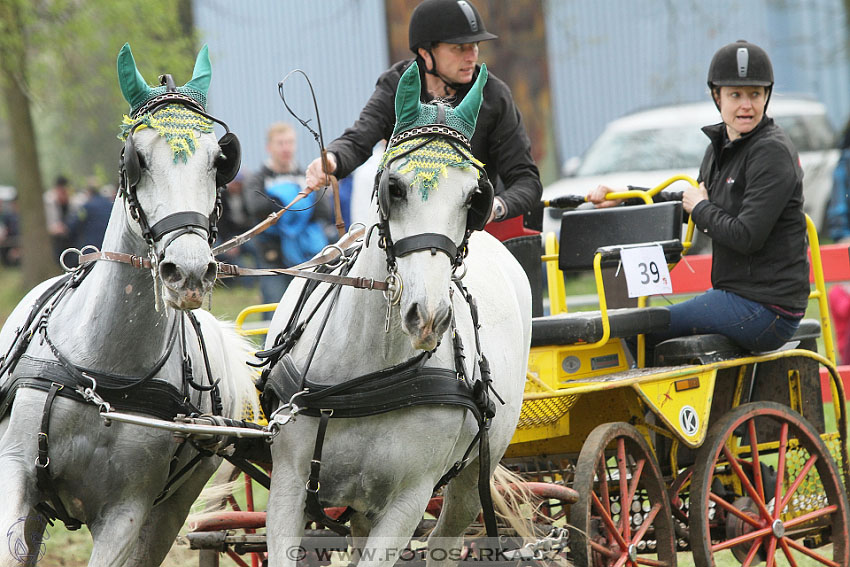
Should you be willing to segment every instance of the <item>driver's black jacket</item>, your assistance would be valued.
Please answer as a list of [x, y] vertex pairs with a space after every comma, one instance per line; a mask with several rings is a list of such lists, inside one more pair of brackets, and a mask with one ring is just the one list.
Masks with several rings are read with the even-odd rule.
[[[483, 91], [483, 101], [478, 117], [476, 129], [471, 141], [472, 151], [476, 158], [484, 163], [488, 176], [496, 189], [496, 194], [505, 202], [508, 218], [539, 209], [542, 188], [538, 169], [531, 156], [530, 141], [508, 86], [490, 72]], [[336, 177], [341, 178], [348, 175], [371, 156], [374, 145], [383, 139], [388, 141], [392, 134], [395, 120], [394, 99], [401, 75], [414, 60], [405, 60], [395, 64], [378, 78], [374, 92], [364, 107], [357, 121], [338, 138], [329, 144], [327, 149], [335, 154], [337, 165]], [[457, 95], [449, 103], [454, 107], [464, 98], [475, 80], [459, 89]], [[428, 102], [433, 98], [427, 92], [424, 70], [420, 67], [420, 77], [422, 85], [421, 101]], [[539, 230], [543, 217], [536, 215], [535, 221], [525, 224]], [[477, 79], [480, 67], [474, 72]], [[497, 178], [501, 180], [503, 188], [497, 182]]]
[[[711, 237], [713, 250], [711, 279], [713, 288], [728, 291], [765, 305], [782, 315], [798, 317], [805, 311], [810, 289], [805, 216], [803, 212], [802, 171], [797, 151], [783, 130], [765, 115], [755, 129], [730, 142], [723, 123], [702, 128], [710, 140], [700, 168], [698, 180], [705, 183], [710, 198], [697, 203], [691, 214], [697, 228]], [[656, 194], [656, 201], [682, 198], [681, 191]]]

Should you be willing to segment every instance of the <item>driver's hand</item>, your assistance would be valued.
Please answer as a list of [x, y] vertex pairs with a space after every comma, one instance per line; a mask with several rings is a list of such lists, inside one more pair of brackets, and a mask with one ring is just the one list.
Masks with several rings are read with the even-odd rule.
[[616, 206], [622, 203], [624, 199], [614, 199], [612, 200], [606, 199], [606, 194], [614, 192], [622, 192], [627, 190], [625, 189], [613, 189], [603, 185], [599, 185], [587, 194], [586, 201], [593, 203], [596, 208], [604, 208]]
[[328, 152], [326, 154], [329, 171], [323, 173], [322, 166], [322, 158], [320, 157], [312, 161], [307, 168], [305, 175], [305, 188], [310, 191], [315, 191], [331, 184], [330, 176], [336, 172], [337, 165], [334, 153]]

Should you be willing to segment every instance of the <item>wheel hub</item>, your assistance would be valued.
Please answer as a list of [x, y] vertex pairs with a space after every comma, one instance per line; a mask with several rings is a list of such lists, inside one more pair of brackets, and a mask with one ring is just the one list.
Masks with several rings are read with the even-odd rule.
[[[727, 514], [725, 519], [726, 527], [726, 539], [733, 539], [748, 534], [756, 529], [750, 524], [742, 520], [734, 514]], [[737, 509], [756, 521], [760, 521], [759, 511], [754, 501], [748, 497], [739, 497], [731, 504]], [[737, 560], [743, 563], [749, 552], [750, 548], [750, 544], [742, 544], [731, 547], [731, 552]], [[762, 546], [751, 565], [756, 565], [765, 559], [764, 546]]]
[[632, 562], [636, 562], [637, 560], [638, 553], [637, 546], [634, 544], [630, 544], [628, 548], [628, 556], [630, 561]]
[[772, 523], [771, 527], [773, 534], [776, 538], [782, 538], [785, 534], [785, 530], [783, 522], [778, 519]]

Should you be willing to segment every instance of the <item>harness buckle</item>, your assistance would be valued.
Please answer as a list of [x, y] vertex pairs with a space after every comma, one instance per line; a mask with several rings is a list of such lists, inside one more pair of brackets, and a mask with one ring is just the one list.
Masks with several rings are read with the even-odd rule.
[[46, 469], [49, 465], [50, 464], [50, 460], [49, 455], [47, 458], [46, 456], [46, 461], [43, 465], [40, 461], [40, 457], [36, 457], [35, 462], [35, 466], [42, 469]]
[[306, 491], [310, 493], [317, 494], [320, 488], [320, 484], [317, 480], [315, 489], [311, 489], [311, 482], [309, 479], [305, 486]]

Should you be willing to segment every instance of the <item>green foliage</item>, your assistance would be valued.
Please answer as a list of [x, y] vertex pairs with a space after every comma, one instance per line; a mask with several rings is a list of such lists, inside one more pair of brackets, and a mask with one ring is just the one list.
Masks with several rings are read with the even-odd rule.
[[[0, 0], [0, 42], [23, 42], [26, 48], [27, 86], [37, 130], [42, 173], [47, 181], [59, 173], [69, 175], [79, 186], [86, 176], [97, 170], [108, 170], [112, 181], [120, 143], [115, 139], [122, 114], [128, 110], [118, 87], [115, 58], [124, 42], [130, 42], [138, 59], [140, 70], [150, 84], [158, 84], [158, 75], [170, 72], [180, 84], [190, 79], [196, 52], [194, 37], [184, 31], [179, 16], [179, 6], [183, 3], [170, 0], [125, 0], [119, 3], [108, 0], [40, 0], [36, 1]], [[13, 4], [19, 8], [21, 25], [10, 35], [1, 32], [13, 24], [5, 16]]]

